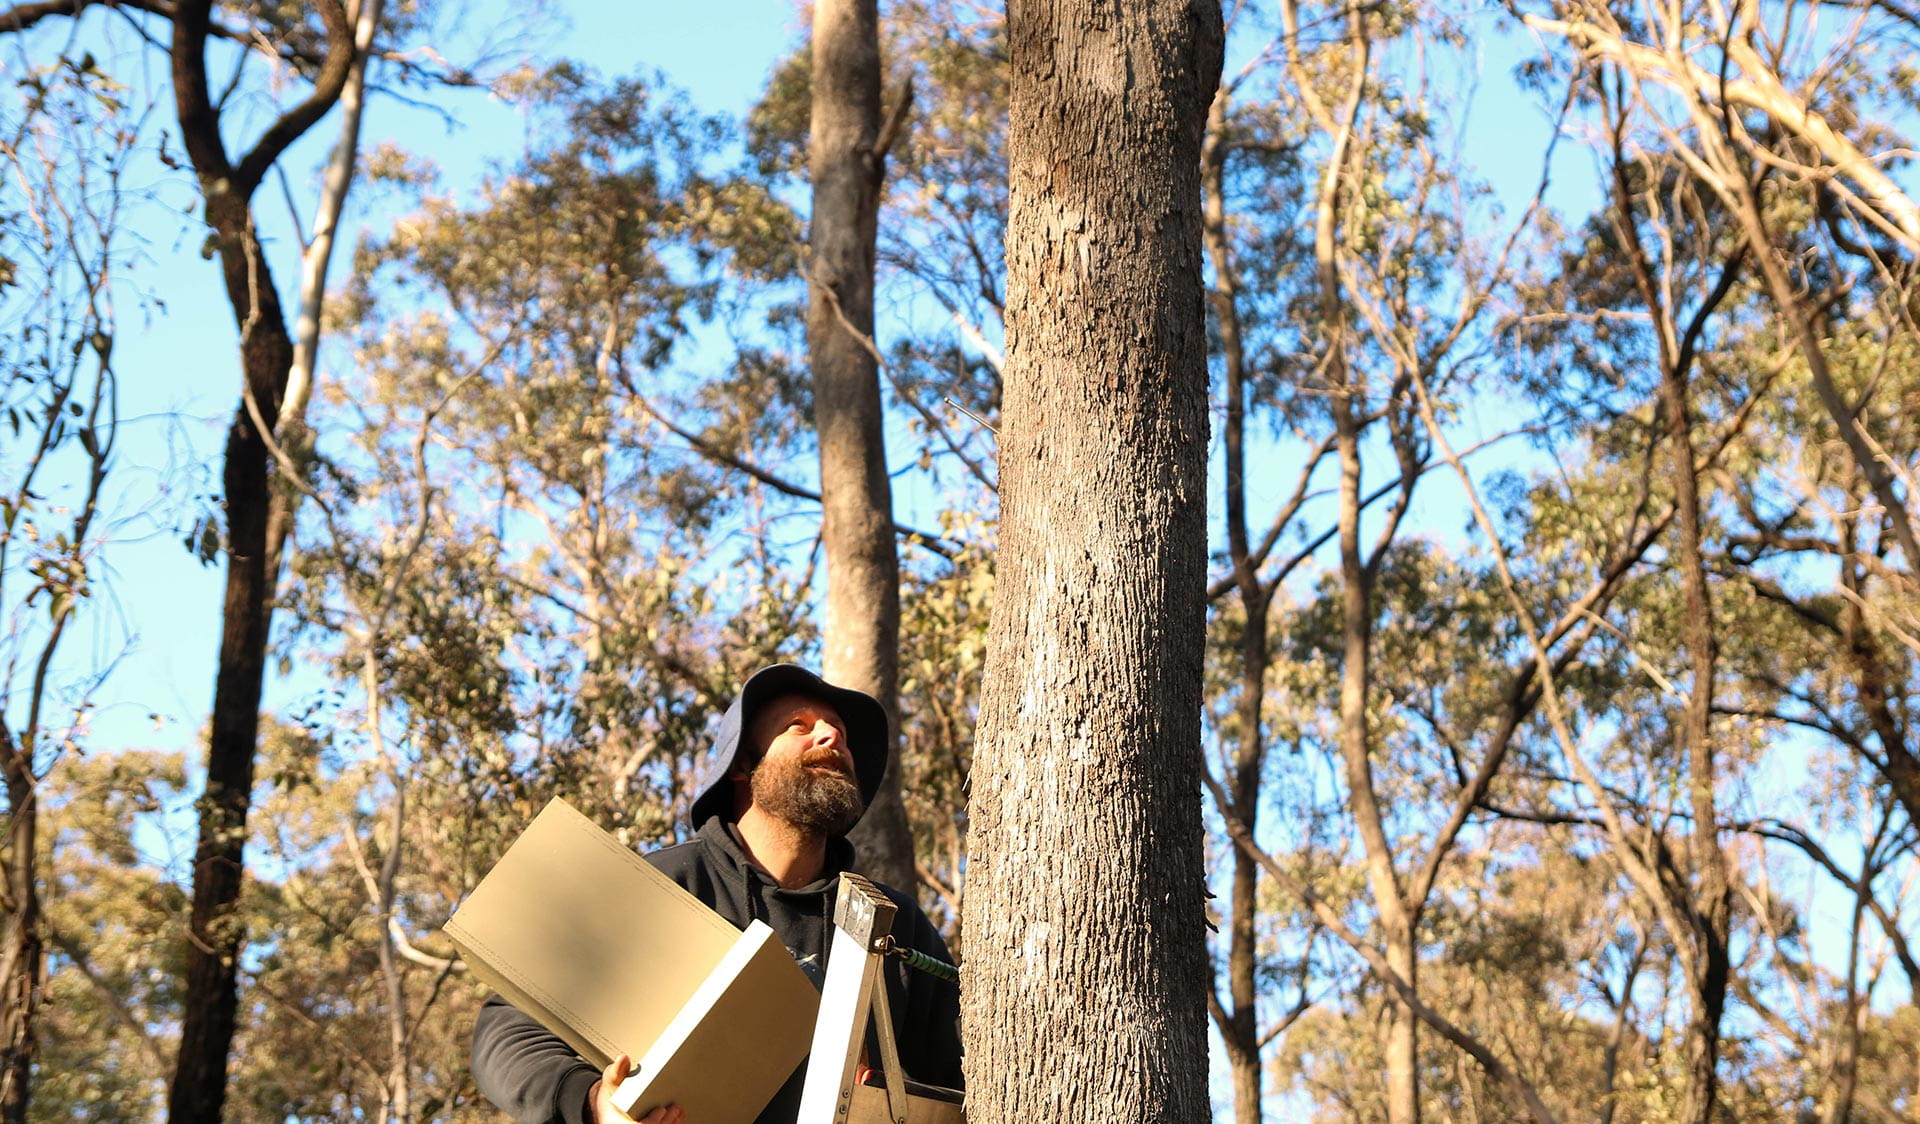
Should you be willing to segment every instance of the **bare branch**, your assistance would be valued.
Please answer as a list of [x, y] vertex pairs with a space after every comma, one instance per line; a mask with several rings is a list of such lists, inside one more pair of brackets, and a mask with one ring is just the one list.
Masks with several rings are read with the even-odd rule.
[[873, 175], [877, 181], [884, 177], [884, 163], [899, 135], [913, 103], [915, 92], [913, 78], [909, 75], [897, 100], [887, 115], [872, 154], [871, 162]]
[[234, 189], [244, 197], [250, 196], [267, 171], [287, 148], [325, 115], [340, 98], [359, 53], [355, 44], [355, 31], [340, 0], [320, 0], [318, 7], [327, 32], [327, 49], [322, 69], [315, 79], [309, 96], [274, 122], [241, 160], [234, 174]]
[[[684, 441], [703, 457], [740, 472], [783, 494], [816, 503], [822, 502], [819, 493], [788, 481], [723, 449], [677, 424], [657, 409], [629, 383], [628, 388], [636, 403], [661, 426]], [[892, 524], [896, 534], [915, 538], [935, 553], [950, 558], [957, 554], [960, 545], [949, 542], [939, 535], [897, 523]]]

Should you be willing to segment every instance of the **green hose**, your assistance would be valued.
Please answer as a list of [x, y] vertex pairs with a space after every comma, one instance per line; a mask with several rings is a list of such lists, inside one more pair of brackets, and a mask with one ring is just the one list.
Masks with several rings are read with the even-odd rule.
[[955, 983], [959, 983], [959, 969], [954, 965], [914, 949], [896, 944], [890, 936], [883, 939], [883, 952], [904, 960], [909, 967], [941, 979]]

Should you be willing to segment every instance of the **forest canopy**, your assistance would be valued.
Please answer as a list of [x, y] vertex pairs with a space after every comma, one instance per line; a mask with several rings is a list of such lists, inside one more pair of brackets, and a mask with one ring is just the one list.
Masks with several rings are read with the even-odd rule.
[[[1003, 457], [1081, 419], [1012, 404], [1031, 364], [1181, 344], [1177, 302], [1112, 335], [1062, 343], [1017, 318], [1050, 278], [1079, 275], [1093, 304], [1142, 283], [1132, 255], [1192, 219], [1182, 270], [1203, 304], [1206, 389], [1166, 406], [1205, 420], [1204, 495], [1155, 518], [1205, 563], [1203, 648], [1168, 658], [1198, 680], [1198, 783], [1205, 904], [1175, 1005], [1205, 1019], [1214, 1120], [1683, 1122], [1920, 1121], [1920, 175], [1920, 12], [1898, 0], [1232, 2], [1222, 12], [1224, 62], [1170, 104], [1199, 158], [1164, 176], [1127, 161], [1156, 112], [1143, 70], [1115, 88], [1115, 125], [1070, 149], [1133, 171], [1102, 190], [1164, 220], [1052, 254], [1029, 210], [1036, 57], [1005, 10], [953, 0], [764, 4], [781, 37], [756, 86], [720, 96], [627, 16], [555, 0], [517, 13], [416, 0], [256, 3], [0, 0], [0, 756], [7, 801], [0, 981], [0, 1121], [494, 1121], [469, 1072], [468, 1033], [485, 994], [439, 928], [535, 811], [559, 795], [640, 850], [685, 839], [694, 772], [737, 685], [758, 666], [795, 660], [877, 695], [897, 719], [897, 772], [856, 841], [891, 882], [916, 895], [963, 965], [1004, 936], [966, 905], [983, 805], [975, 728], [1017, 722], [989, 640], [1019, 528], [1002, 522]], [[822, 48], [830, 15], [867, 12], [865, 52]], [[1079, 1001], [1100, 992], [1093, 962], [1056, 984]], [[1091, 573], [1144, 569], [1144, 555], [1090, 559]], [[728, 52], [724, 4], [702, 51]], [[1091, 209], [1053, 232], [1102, 229]]]

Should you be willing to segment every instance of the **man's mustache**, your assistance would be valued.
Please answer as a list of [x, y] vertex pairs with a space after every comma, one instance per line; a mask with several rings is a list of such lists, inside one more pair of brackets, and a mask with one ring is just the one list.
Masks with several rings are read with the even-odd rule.
[[845, 775], [851, 775], [851, 770], [844, 756], [836, 749], [811, 749], [804, 752], [801, 758], [802, 764], [809, 767], [829, 767]]

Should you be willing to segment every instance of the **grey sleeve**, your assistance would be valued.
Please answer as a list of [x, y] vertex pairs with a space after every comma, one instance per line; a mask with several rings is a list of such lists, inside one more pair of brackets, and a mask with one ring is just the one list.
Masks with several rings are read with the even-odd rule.
[[519, 1124], [586, 1124], [590, 1120], [588, 1094], [600, 1074], [563, 1040], [496, 994], [487, 999], [475, 1021], [472, 1044], [472, 1070], [480, 1093]]

